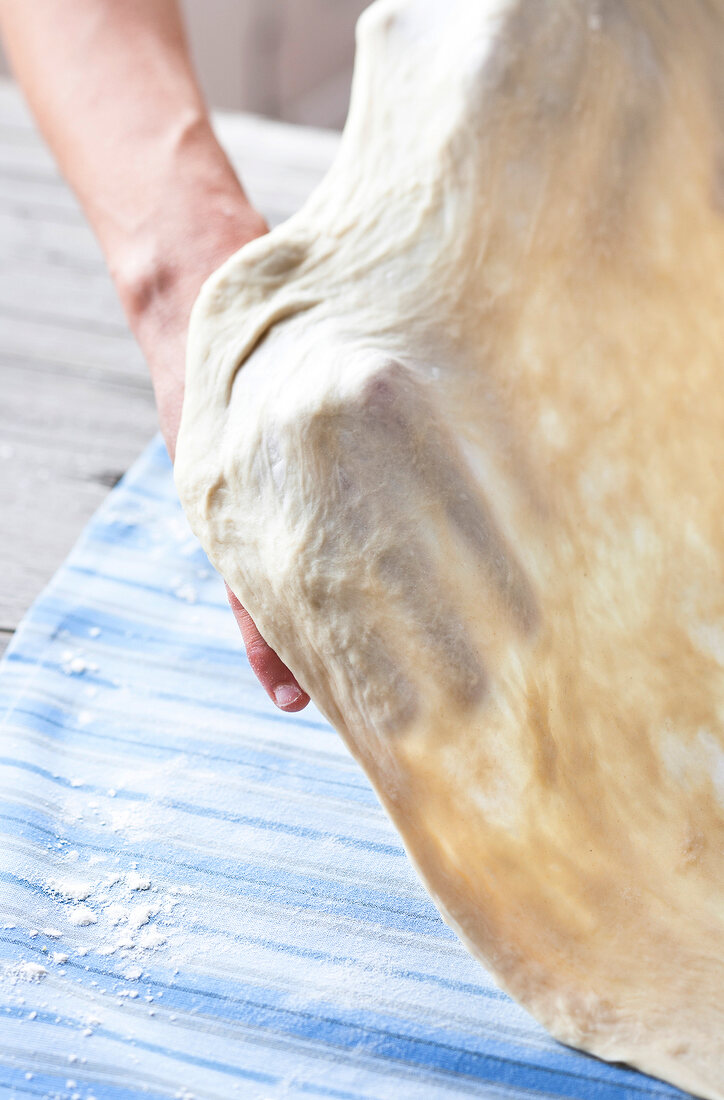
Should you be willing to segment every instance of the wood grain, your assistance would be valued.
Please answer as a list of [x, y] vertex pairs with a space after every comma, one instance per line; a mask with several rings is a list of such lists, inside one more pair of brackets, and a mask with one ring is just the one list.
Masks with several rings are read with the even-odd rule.
[[[0, 654], [4, 650], [23, 613], [69, 552], [82, 527], [155, 430], [156, 420], [151, 389], [143, 359], [128, 330], [97, 245], [72, 194], [64, 184], [13, 83], [0, 80], [0, 462], [0, 506], [5, 532], [0, 548]], [[252, 199], [274, 225], [298, 208], [328, 168], [338, 144], [337, 134], [275, 123], [243, 115], [220, 115], [215, 121], [218, 132]]]

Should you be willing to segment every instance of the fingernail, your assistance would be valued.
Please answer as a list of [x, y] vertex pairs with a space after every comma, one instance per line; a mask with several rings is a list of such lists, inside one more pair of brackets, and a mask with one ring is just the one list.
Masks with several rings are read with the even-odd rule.
[[302, 693], [296, 685], [292, 684], [284, 684], [276, 686], [273, 693], [276, 705], [282, 708], [287, 707], [295, 703], [302, 697]]

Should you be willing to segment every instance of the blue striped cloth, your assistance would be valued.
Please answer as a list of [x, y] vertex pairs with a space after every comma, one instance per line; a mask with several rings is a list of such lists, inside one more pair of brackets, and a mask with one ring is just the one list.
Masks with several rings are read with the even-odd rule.
[[312, 708], [291, 718], [275, 711], [251, 677], [222, 588], [182, 517], [163, 444], [156, 439], [101, 508], [70, 557], [28, 614], [0, 669], [0, 833], [0, 1095], [107, 1100], [133, 1097], [384, 1100], [448, 1097], [563, 1097], [603, 1100], [682, 1096], [678, 1091], [628, 1069], [606, 1064], [557, 1044], [498, 988], [444, 925], [417, 880], [372, 790], [328, 724]]

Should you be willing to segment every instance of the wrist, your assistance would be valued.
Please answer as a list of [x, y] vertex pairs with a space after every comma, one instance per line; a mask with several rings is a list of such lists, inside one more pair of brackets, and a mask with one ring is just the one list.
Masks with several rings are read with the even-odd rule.
[[115, 285], [132, 331], [142, 343], [145, 334], [160, 330], [167, 331], [173, 324], [185, 329], [191, 307], [204, 281], [227, 258], [249, 241], [266, 232], [268, 227], [240, 190], [238, 195], [221, 202], [202, 192], [183, 212], [177, 210], [173, 217], [163, 213], [153, 228], [124, 246], [120, 258], [108, 261]]
[[159, 200], [144, 213], [131, 233], [122, 234], [106, 250], [109, 266], [131, 328], [147, 360], [155, 390], [161, 428], [172, 456], [179, 424], [183, 392], [186, 335], [191, 308], [204, 281], [234, 252], [268, 229], [261, 215], [251, 206], [221, 150], [215, 143], [182, 164], [177, 175], [155, 190]]
[[182, 233], [169, 248], [162, 246], [160, 237], [147, 241], [132, 261], [114, 273], [117, 288], [131, 328], [147, 361], [154, 389], [161, 430], [173, 460], [183, 401], [187, 330], [192, 307], [203, 283], [225, 260], [249, 241], [267, 231], [267, 226], [259, 214], [245, 201], [237, 207], [211, 213], [205, 203], [199, 206], [197, 216], [200, 224]]

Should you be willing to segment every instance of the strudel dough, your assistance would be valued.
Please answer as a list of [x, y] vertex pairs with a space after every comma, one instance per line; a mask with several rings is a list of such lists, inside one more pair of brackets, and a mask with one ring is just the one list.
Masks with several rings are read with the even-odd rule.
[[442, 914], [503, 985], [560, 1039], [607, 1059], [624, 1060], [705, 1097], [724, 1097], [724, 6], [716, 0], [380, 0], [362, 17], [351, 113], [335, 166], [298, 216], [234, 256], [207, 282], [194, 309], [176, 477], [185, 509], [210, 558], [367, 771]]

